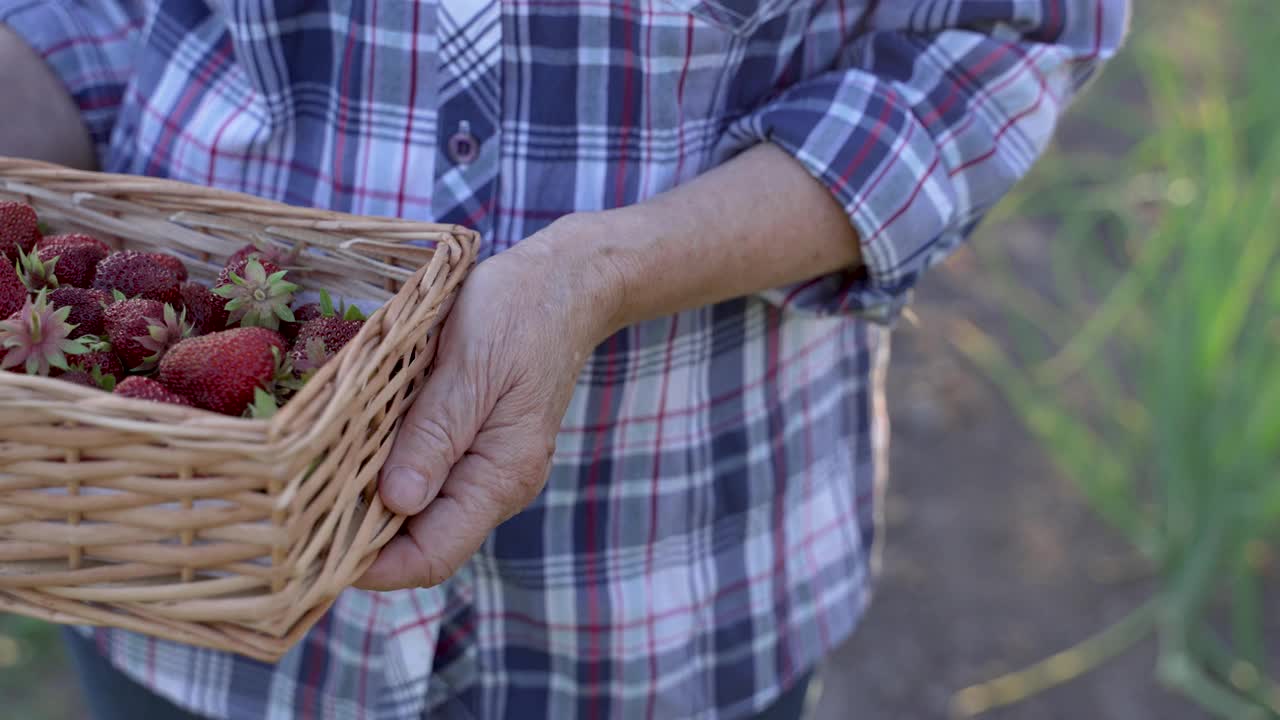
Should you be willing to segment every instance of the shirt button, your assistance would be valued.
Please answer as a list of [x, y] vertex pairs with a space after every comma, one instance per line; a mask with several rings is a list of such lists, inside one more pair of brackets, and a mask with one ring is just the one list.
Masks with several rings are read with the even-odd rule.
[[477, 157], [480, 145], [478, 140], [470, 131], [469, 122], [463, 121], [459, 123], [458, 130], [449, 139], [447, 145], [447, 151], [450, 158], [455, 164], [467, 165], [473, 162]]

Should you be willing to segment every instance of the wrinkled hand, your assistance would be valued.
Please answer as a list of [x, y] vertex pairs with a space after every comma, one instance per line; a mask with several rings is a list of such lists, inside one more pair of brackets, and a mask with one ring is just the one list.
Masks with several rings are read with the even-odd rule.
[[[591, 350], [608, 333], [610, 316], [607, 282], [553, 252], [545, 237], [536, 236], [479, 264], [466, 281], [442, 330], [435, 367], [405, 420], [380, 477], [380, 495], [391, 511], [409, 516], [403, 532], [385, 547], [355, 587], [381, 591], [437, 585], [452, 576], [480, 547], [494, 529], [529, 505], [545, 486], [557, 435], [579, 374]], [[552, 226], [543, 235], [562, 234], [561, 226]]]

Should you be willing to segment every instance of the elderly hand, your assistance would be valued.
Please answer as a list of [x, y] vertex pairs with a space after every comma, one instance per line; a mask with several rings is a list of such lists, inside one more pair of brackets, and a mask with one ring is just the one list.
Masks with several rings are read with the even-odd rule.
[[840, 205], [796, 160], [774, 145], [763, 144], [673, 190], [636, 205], [601, 212], [570, 215], [528, 239], [480, 264], [468, 279], [442, 331], [437, 365], [405, 422], [382, 474], [381, 495], [391, 510], [411, 516], [406, 532], [387, 546], [356, 587], [383, 590], [436, 585], [448, 578], [474, 554], [497, 526], [526, 507], [544, 487], [556, 438], [579, 374], [592, 350], [618, 328], [862, 265], [859, 238]]
[[559, 237], [581, 231], [581, 222], [564, 221], [479, 264], [465, 283], [442, 331], [436, 365], [403, 424], [381, 474], [380, 495], [392, 511], [409, 516], [404, 531], [387, 545], [356, 587], [381, 591], [437, 585], [452, 576], [479, 548], [493, 530], [533, 501], [545, 484], [558, 431], [579, 374], [590, 352], [607, 335], [616, 303], [611, 300], [604, 274], [574, 264], [568, 253], [552, 254], [550, 236], [582, 248], [590, 245]]

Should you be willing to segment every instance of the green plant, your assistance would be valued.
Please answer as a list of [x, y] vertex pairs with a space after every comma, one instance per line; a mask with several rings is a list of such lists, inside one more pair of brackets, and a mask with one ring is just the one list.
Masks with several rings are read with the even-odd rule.
[[[1124, 172], [1102, 173], [1088, 163], [1047, 174], [1052, 182], [1082, 182], [1088, 191], [1022, 199], [1004, 213], [1040, 210], [1061, 216], [1054, 264], [1058, 301], [1046, 300], [1015, 284], [1005, 286], [1020, 314], [1010, 320], [1022, 341], [1006, 350], [973, 325], [960, 328], [955, 344], [992, 377], [1065, 475], [1076, 483], [1093, 508], [1144, 554], [1158, 583], [1153, 597], [1114, 627], [1028, 669], [962, 691], [953, 705], [958, 716], [972, 716], [1078, 676], [1144, 637], [1158, 637], [1157, 678], [1216, 717], [1234, 720], [1280, 717], [1280, 688], [1268, 667], [1264, 643], [1262, 570], [1280, 526], [1280, 84], [1274, 80], [1280, 57], [1280, 25], [1266, 20], [1275, 10], [1267, 0], [1239, 0], [1209, 7], [1173, 3], [1153, 10], [1195, 29], [1195, 47], [1172, 44], [1165, 33], [1135, 34], [1129, 50], [1150, 102], [1150, 127], [1123, 161]], [[1125, 251], [1119, 267], [1098, 250], [1104, 238]]]

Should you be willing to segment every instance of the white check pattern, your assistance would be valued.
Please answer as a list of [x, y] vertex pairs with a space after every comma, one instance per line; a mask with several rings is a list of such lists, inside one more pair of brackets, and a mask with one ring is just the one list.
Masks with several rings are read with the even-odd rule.
[[[193, 711], [215, 718], [719, 719], [748, 717], [765, 707], [854, 630], [870, 595], [888, 434], [882, 399], [888, 329], [923, 273], [955, 248], [1042, 154], [1069, 100], [1120, 46], [1129, 22], [1126, 0], [516, 0], [502, 3], [423, 0], [0, 0], [0, 18], [30, 42], [58, 73], [81, 109], [107, 169], [224, 187], [301, 205], [465, 224], [484, 233], [484, 255], [501, 252], [564, 214], [630, 204], [689, 180], [753, 144], [770, 141], [792, 154], [834, 195], [861, 234], [867, 267], [629, 327], [604, 343], [590, 359], [564, 422], [548, 488], [530, 508], [497, 530], [473, 562], [441, 588], [380, 595], [349, 591], [297, 649], [276, 666], [110, 630], [93, 632], [100, 650], [129, 675]], [[474, 157], [450, 153], [449, 140], [461, 130], [476, 140]]]

